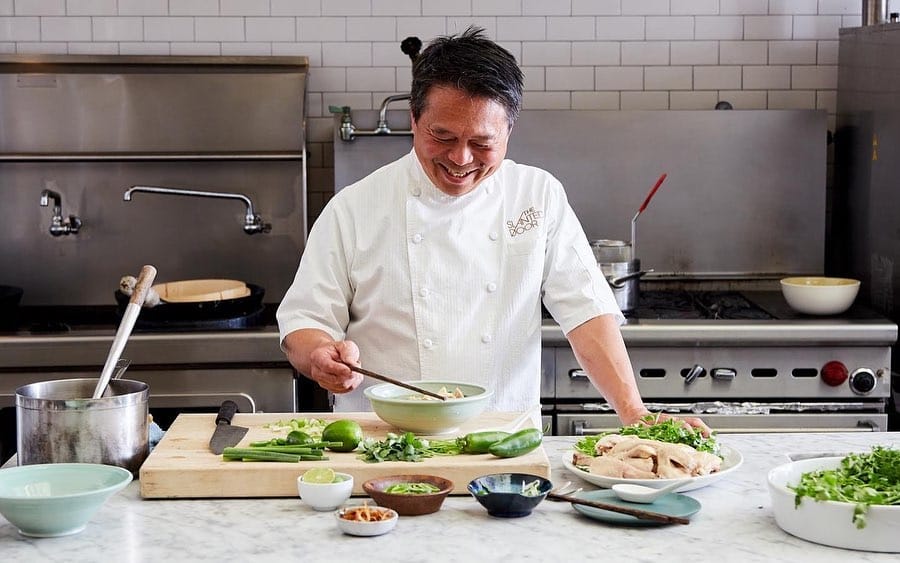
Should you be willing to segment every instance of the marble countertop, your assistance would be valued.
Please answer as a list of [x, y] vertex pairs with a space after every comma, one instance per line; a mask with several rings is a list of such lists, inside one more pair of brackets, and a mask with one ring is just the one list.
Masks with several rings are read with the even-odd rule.
[[[315, 512], [297, 498], [196, 500], [142, 500], [137, 481], [109, 500], [80, 534], [59, 538], [34, 539], [22, 536], [0, 516], [0, 552], [4, 561], [182, 561], [186, 560], [319, 561], [442, 561], [451, 562], [600, 560], [637, 562], [686, 561], [796, 562], [897, 561], [897, 555], [849, 551], [810, 543], [783, 532], [775, 523], [765, 479], [769, 469], [789, 461], [785, 454], [867, 452], [872, 445], [900, 445], [900, 433], [836, 433], [772, 434], [723, 434], [719, 441], [743, 453], [744, 464], [725, 478], [703, 488], [686, 493], [703, 505], [690, 524], [653, 527], [622, 527], [583, 517], [567, 503], [545, 501], [528, 517], [513, 519], [492, 518], [471, 496], [449, 497], [439, 512], [430, 515], [401, 518], [396, 528], [387, 535], [368, 538], [345, 536], [338, 530], [332, 513]], [[571, 437], [547, 437], [543, 445], [552, 463], [552, 480], [558, 484], [569, 480], [587, 489], [596, 488], [571, 474], [561, 465], [561, 455], [576, 439]]]

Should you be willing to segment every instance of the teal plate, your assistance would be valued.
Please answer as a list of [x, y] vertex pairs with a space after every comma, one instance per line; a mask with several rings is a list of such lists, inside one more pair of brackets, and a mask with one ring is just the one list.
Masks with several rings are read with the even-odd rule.
[[[689, 517], [700, 510], [701, 504], [694, 498], [681, 494], [668, 494], [650, 504], [633, 503], [621, 500], [612, 490], [604, 489], [605, 490], [581, 491], [571, 495], [581, 499], [601, 502], [619, 506], [649, 511], [676, 517]], [[668, 524], [651, 520], [639, 519], [633, 516], [577, 504], [572, 504], [574, 509], [590, 518], [610, 523], [634, 526], [657, 526]]]

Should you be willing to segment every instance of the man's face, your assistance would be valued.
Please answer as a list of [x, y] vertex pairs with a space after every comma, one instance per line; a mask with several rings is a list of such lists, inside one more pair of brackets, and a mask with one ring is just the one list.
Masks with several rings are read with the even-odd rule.
[[428, 177], [442, 192], [454, 196], [461, 196], [473, 190], [485, 179], [495, 172], [505, 157], [510, 129], [506, 111], [498, 102], [483, 97], [472, 97], [457, 89], [450, 87], [432, 87], [427, 94], [427, 103], [418, 121], [413, 120], [412, 126], [414, 150]]

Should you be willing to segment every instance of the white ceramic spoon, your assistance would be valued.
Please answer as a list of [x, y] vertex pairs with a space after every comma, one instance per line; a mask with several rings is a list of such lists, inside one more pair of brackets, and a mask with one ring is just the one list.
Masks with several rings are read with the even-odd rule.
[[677, 489], [690, 482], [690, 479], [680, 479], [661, 488], [656, 488], [627, 483], [614, 484], [612, 487], [613, 492], [621, 499], [628, 502], [641, 503], [651, 503], [664, 495]]

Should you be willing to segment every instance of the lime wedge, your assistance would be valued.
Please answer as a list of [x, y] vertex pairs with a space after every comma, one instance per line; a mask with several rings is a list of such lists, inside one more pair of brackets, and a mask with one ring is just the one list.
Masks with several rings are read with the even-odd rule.
[[313, 468], [308, 470], [303, 474], [302, 479], [305, 482], [317, 484], [326, 484], [334, 482], [335, 478], [335, 472], [330, 468]]

